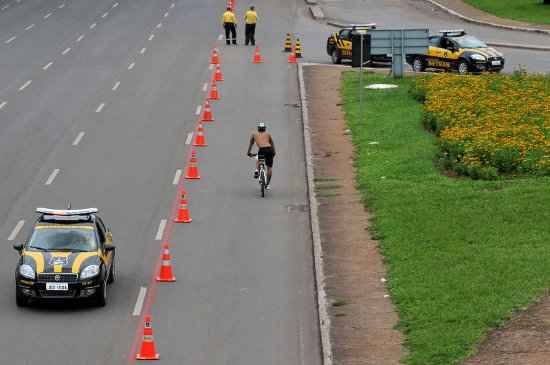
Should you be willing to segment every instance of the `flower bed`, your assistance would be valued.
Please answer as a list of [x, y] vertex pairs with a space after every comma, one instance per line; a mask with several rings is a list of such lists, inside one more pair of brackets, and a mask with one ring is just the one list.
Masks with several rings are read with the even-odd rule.
[[413, 91], [416, 97], [424, 103], [424, 124], [438, 136], [440, 149], [439, 160], [443, 168], [477, 179], [494, 179], [501, 175], [527, 174], [550, 175], [550, 76], [532, 75], [518, 72], [513, 75], [484, 75], [460, 76], [449, 74], [442, 74], [418, 78]]

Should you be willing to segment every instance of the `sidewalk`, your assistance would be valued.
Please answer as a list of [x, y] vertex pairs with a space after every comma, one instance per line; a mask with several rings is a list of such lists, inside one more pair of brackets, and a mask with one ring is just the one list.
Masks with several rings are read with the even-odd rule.
[[545, 30], [550, 30], [550, 25], [535, 24], [498, 17], [494, 15], [485, 12], [460, 0], [434, 0], [441, 5], [465, 16], [482, 22], [500, 24], [506, 26], [524, 28], [531, 28]]

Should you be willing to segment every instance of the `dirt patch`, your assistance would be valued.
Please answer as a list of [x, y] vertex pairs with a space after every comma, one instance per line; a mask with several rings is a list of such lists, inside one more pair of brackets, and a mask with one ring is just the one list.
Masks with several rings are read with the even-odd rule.
[[550, 297], [545, 296], [543, 300], [517, 315], [502, 328], [493, 331], [486, 341], [482, 345], [478, 354], [464, 362], [464, 365], [546, 365], [550, 364]]
[[369, 232], [369, 215], [362, 204], [360, 194], [356, 189], [353, 166], [353, 146], [350, 140], [342, 111], [340, 94], [341, 68], [318, 66], [304, 67], [313, 152], [316, 191], [319, 202], [319, 215], [325, 266], [326, 288], [330, 303], [331, 331], [335, 365], [397, 365], [406, 352], [403, 347], [401, 333], [393, 328], [398, 324], [398, 318], [385, 285], [386, 270], [376, 241], [371, 238]]

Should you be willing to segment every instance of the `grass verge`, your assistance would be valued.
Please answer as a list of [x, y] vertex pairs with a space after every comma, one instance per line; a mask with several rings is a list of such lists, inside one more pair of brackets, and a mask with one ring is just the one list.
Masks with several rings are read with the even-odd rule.
[[500, 17], [523, 21], [533, 23], [546, 24], [550, 24], [550, 5], [543, 5], [543, 0], [465, 0], [465, 2], [482, 10]]
[[359, 121], [358, 88], [358, 72], [344, 73], [342, 90], [346, 117], [356, 149], [355, 163], [357, 183], [365, 202], [374, 214], [373, 235], [380, 239], [383, 253], [389, 266], [389, 284], [393, 299], [399, 310], [402, 330], [406, 335], [410, 353], [406, 363], [414, 365], [454, 365], [476, 351], [477, 345], [492, 327], [496, 327], [511, 316], [514, 310], [525, 306], [538, 297], [550, 286], [550, 208], [550, 178], [524, 178], [511, 180], [485, 181], [445, 177], [433, 164], [437, 149], [435, 137], [422, 128], [422, 106], [407, 93], [413, 79], [394, 80], [378, 75], [367, 75], [367, 83], [389, 82], [398, 84], [400, 88], [387, 90], [364, 90], [363, 120]]

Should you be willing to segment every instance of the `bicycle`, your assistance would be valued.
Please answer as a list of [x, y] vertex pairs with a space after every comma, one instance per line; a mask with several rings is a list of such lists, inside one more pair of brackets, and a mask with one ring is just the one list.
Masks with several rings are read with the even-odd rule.
[[259, 161], [258, 168], [258, 181], [260, 185], [261, 192], [261, 196], [265, 198], [265, 192], [267, 184], [267, 173], [266, 169], [265, 160], [263, 157], [261, 158], [256, 154], [250, 154], [249, 157], [254, 158]]

